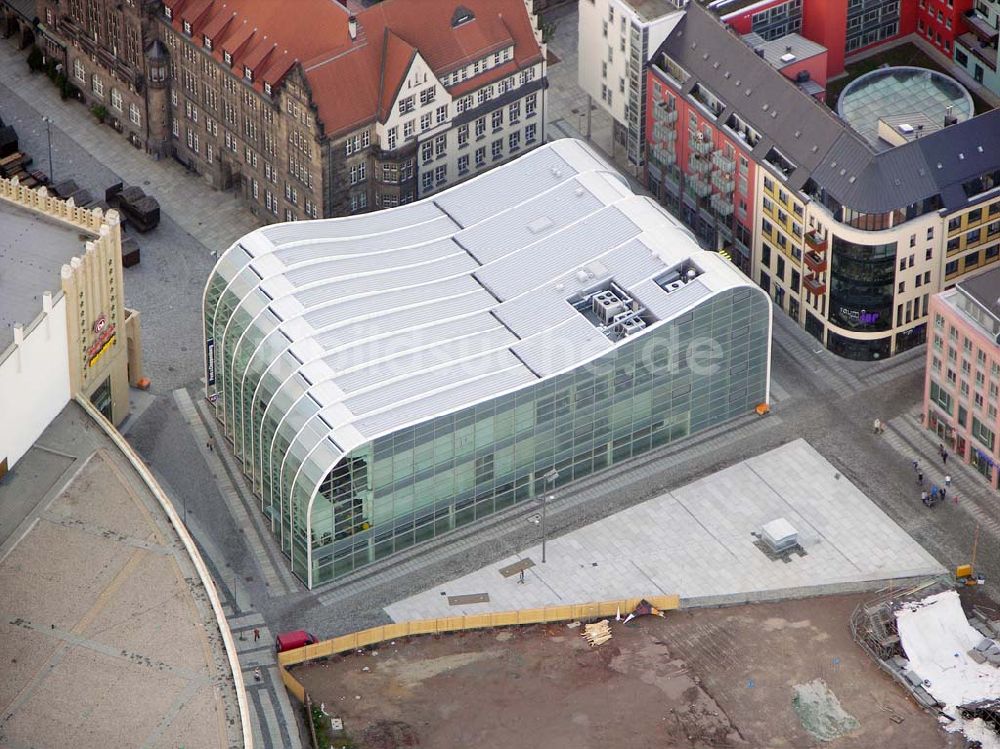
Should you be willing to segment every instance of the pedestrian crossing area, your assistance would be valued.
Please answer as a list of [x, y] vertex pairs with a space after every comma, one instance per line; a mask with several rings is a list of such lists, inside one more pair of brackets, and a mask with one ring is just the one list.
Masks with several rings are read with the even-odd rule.
[[952, 455], [945, 466], [938, 452], [939, 441], [933, 433], [923, 428], [919, 419], [920, 412], [916, 409], [889, 421], [883, 436], [886, 442], [898, 452], [903, 460], [910, 462], [916, 459], [928, 485], [944, 486], [946, 476], [950, 476], [952, 481], [947, 493], [947, 502], [966, 512], [979, 524], [981, 532], [992, 536], [995, 541], [1000, 541], [1000, 520], [997, 516], [998, 494], [979, 473]]

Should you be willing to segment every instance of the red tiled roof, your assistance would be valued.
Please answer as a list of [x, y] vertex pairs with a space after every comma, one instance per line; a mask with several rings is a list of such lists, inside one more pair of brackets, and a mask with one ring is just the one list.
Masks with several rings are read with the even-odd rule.
[[[416, 49], [439, 76], [510, 45], [514, 44], [514, 60], [462, 84], [452, 92], [461, 94], [541, 60], [541, 54], [523, 0], [388, 0], [359, 12], [357, 39], [351, 41], [348, 30], [348, 10], [332, 0], [296, 0], [294, 12], [285, 3], [257, 0], [164, 0], [164, 5], [172, 10], [172, 26], [181, 32], [184, 20], [192, 24], [192, 37], [199, 42], [204, 33], [213, 40], [213, 54], [221, 63], [223, 50], [230, 53], [238, 76], [245, 65], [254, 71], [254, 87], [277, 83], [296, 62], [302, 64], [327, 135], [351, 129], [379, 117], [384, 117], [404, 79]], [[459, 6], [469, 10], [475, 17], [453, 28], [450, 22]]]

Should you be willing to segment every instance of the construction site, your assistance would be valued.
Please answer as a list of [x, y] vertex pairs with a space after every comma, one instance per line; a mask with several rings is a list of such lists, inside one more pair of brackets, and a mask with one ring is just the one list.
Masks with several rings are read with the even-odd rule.
[[668, 611], [624, 621], [626, 613], [593, 619], [400, 637], [292, 667], [289, 672], [310, 697], [315, 724], [328, 733], [331, 745], [375, 749], [394, 747], [632, 747], [843, 747], [904, 746], [915, 749], [970, 746], [963, 735], [944, 731], [935, 712], [920, 705], [856, 640], [851, 617], [888, 599], [885, 591], [771, 603]]

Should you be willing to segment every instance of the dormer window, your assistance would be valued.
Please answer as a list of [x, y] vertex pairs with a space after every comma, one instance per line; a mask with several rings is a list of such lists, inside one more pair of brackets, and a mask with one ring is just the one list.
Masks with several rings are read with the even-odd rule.
[[248, 81], [253, 81], [253, 72], [251, 68], [247, 66], [244, 66], [244, 78]]
[[271, 95], [272, 93], [272, 87], [270, 83], [266, 82], [265, 82], [263, 87], [264, 91], [267, 95]]
[[232, 65], [232, 58], [231, 54], [227, 51], [225, 51], [223, 56], [224, 58], [224, 62], [229, 65]]
[[164, 6], [164, 14], [167, 19], [172, 19], [172, 15], [173, 13], [172, 9], [168, 6]]
[[183, 30], [186, 35], [191, 35], [192, 29], [190, 22], [185, 20], [183, 23]]
[[203, 37], [203, 44], [205, 49], [210, 50], [212, 49], [212, 40], [207, 35]]

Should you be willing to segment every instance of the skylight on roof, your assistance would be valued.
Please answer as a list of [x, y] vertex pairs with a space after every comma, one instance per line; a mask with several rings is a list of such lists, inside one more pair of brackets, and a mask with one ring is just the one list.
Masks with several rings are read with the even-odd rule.
[[469, 22], [475, 19], [475, 16], [473, 12], [464, 6], [459, 5], [456, 9], [451, 19], [451, 26], [454, 28]]

